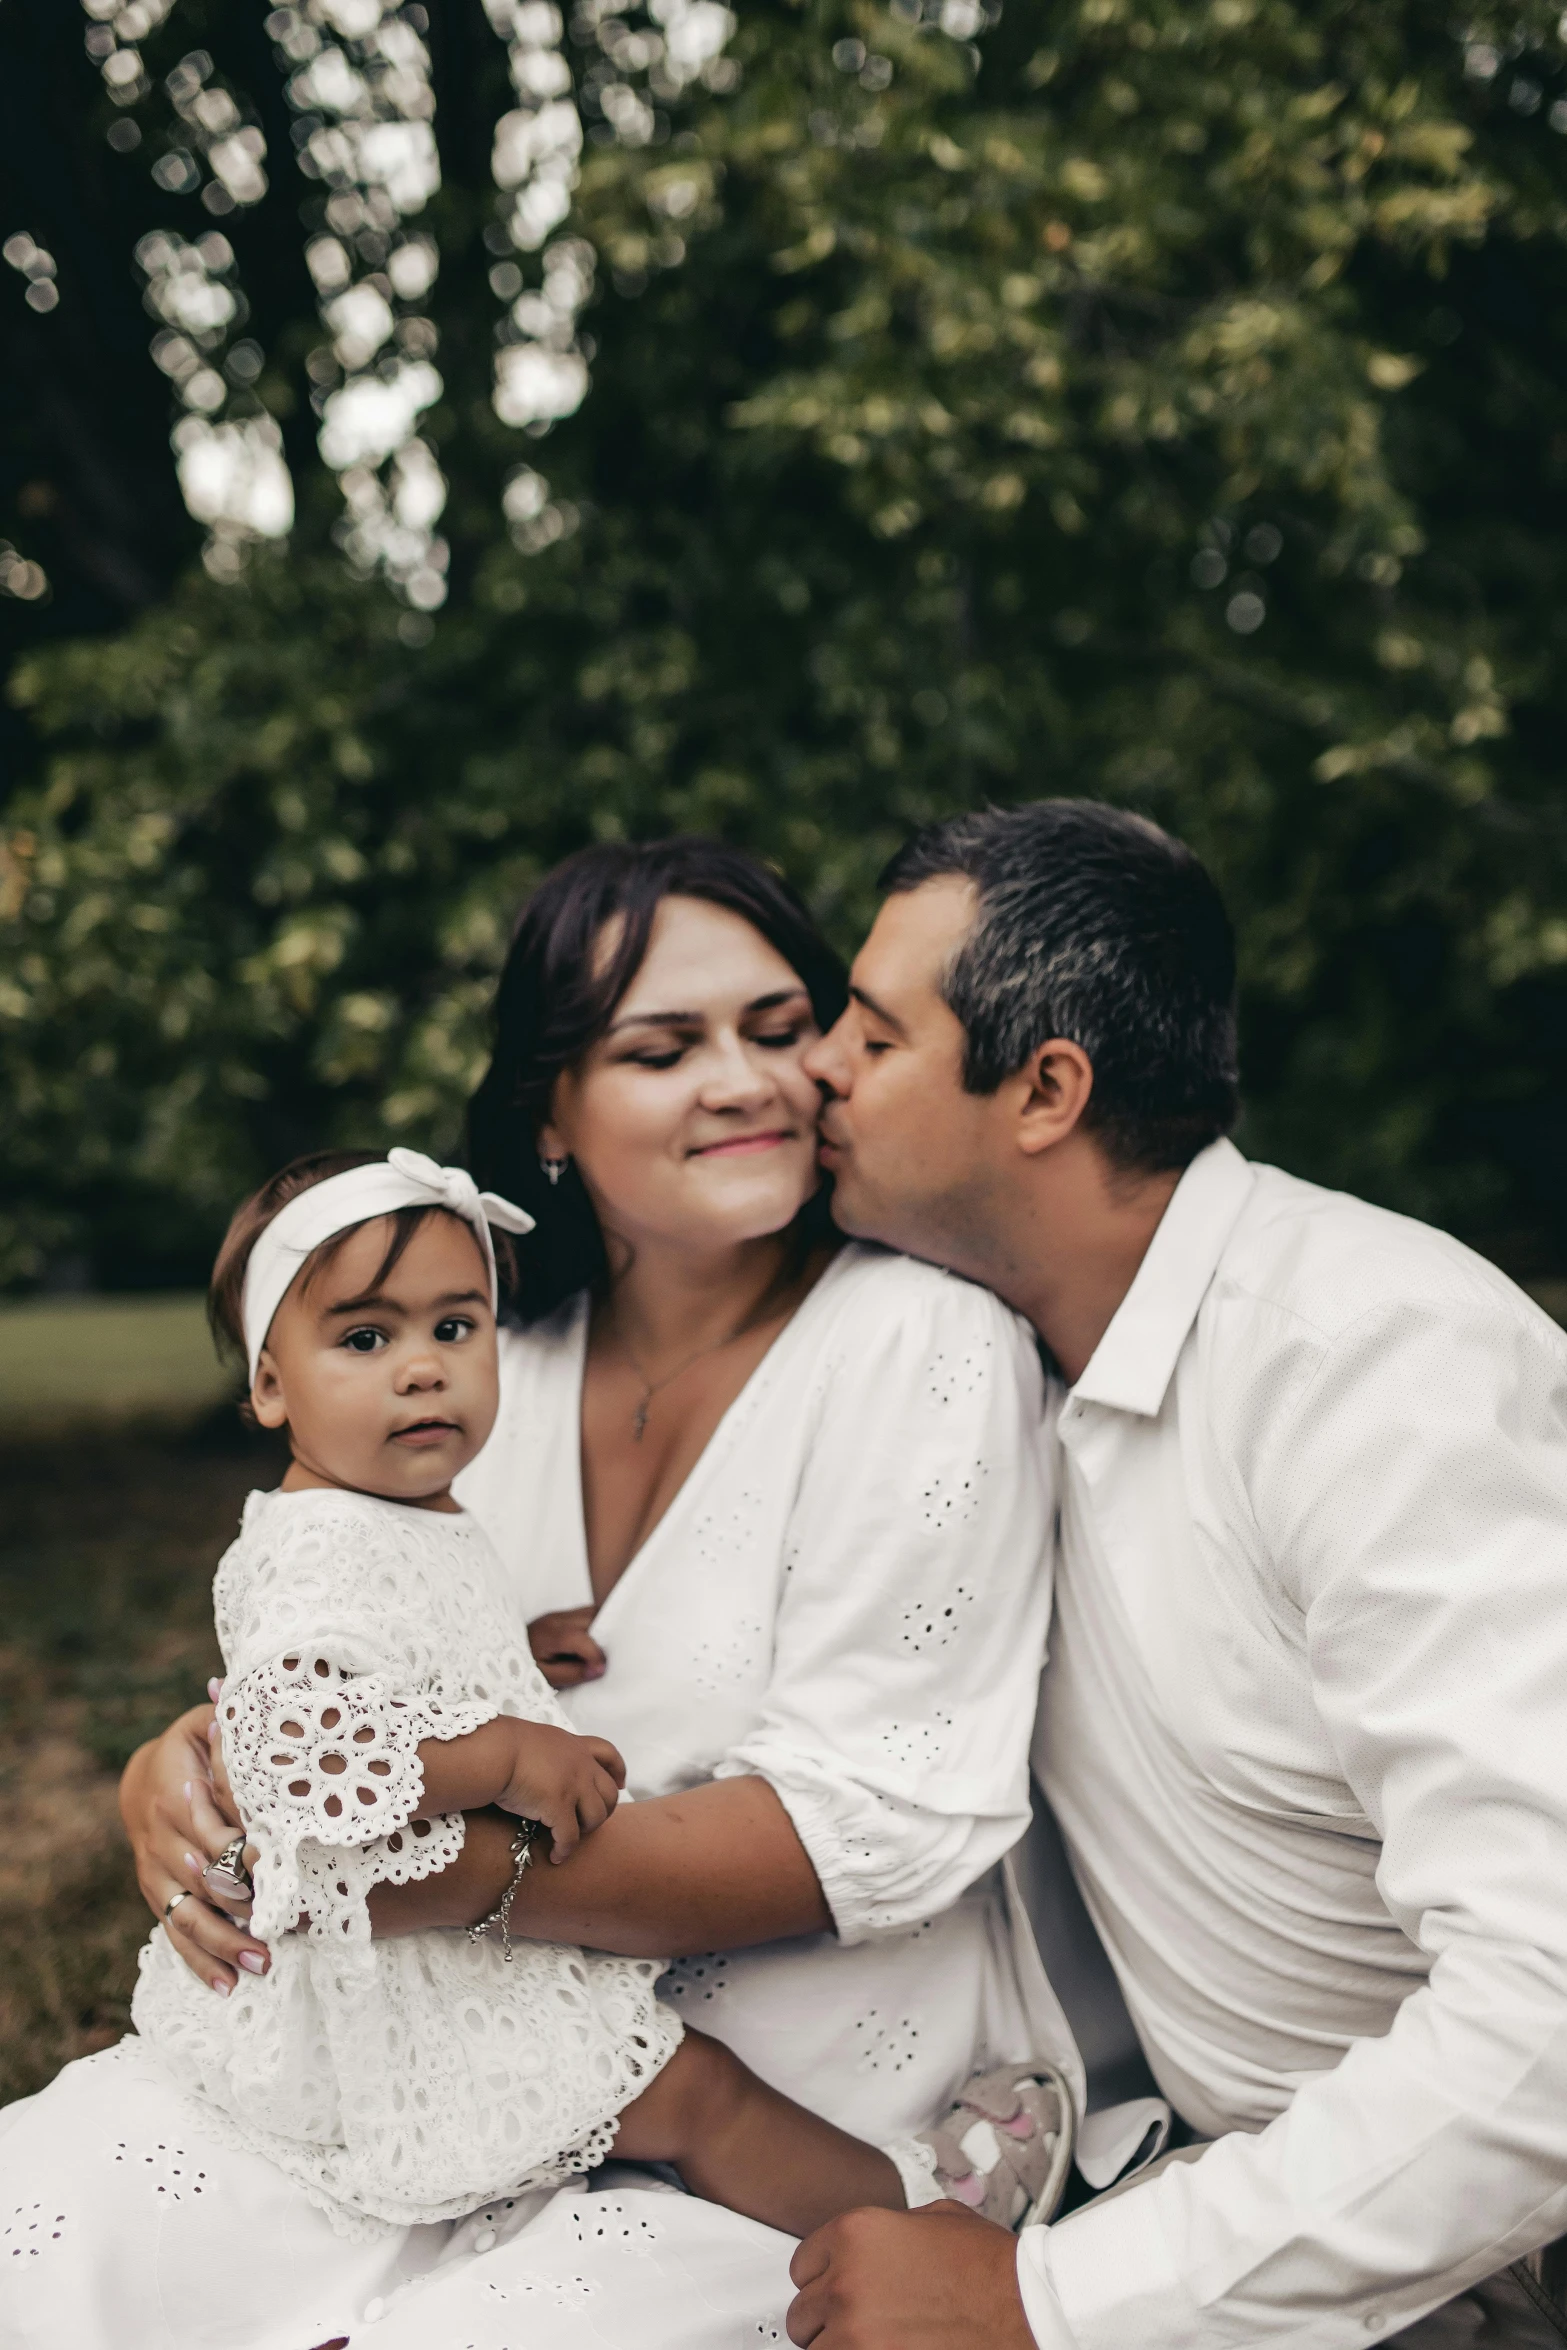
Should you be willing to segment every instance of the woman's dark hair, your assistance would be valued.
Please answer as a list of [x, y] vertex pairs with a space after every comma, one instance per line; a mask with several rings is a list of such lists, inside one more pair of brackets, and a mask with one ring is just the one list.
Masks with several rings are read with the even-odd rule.
[[989, 1095], [1051, 1037], [1077, 1043], [1093, 1063], [1093, 1086], [1084, 1121], [1113, 1163], [1130, 1171], [1178, 1170], [1234, 1124], [1238, 1109], [1235, 948], [1231, 926], [1217, 888], [1194, 852], [1155, 825], [1129, 812], [1089, 800], [1054, 799], [960, 816], [922, 830], [888, 865], [880, 886], [899, 894], [940, 876], [960, 876], [974, 882], [978, 902], [973, 926], [946, 974], [944, 997], [966, 1031], [965, 1089]]
[[[468, 1161], [479, 1184], [512, 1199], [535, 1217], [538, 1229], [517, 1252], [516, 1304], [525, 1321], [537, 1319], [580, 1289], [603, 1282], [608, 1266], [598, 1219], [574, 1165], [554, 1187], [539, 1164], [538, 1143], [559, 1075], [576, 1066], [604, 1033], [645, 958], [658, 907], [669, 897], [693, 898], [723, 908], [749, 923], [798, 974], [824, 1031], [838, 1018], [846, 1000], [846, 969], [791, 886], [753, 856], [710, 839], [682, 836], [647, 844], [608, 843], [578, 851], [552, 870], [523, 907], [496, 993], [494, 1055], [468, 1109]], [[611, 953], [600, 952], [606, 924], [619, 923]], [[811, 1204], [806, 1221], [825, 1225], [825, 1205]]]

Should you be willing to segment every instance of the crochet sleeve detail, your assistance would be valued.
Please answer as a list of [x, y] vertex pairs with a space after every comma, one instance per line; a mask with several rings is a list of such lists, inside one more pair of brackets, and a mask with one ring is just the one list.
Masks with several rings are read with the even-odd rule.
[[259, 1851], [253, 1929], [262, 1937], [292, 1931], [304, 1910], [314, 1930], [368, 1944], [365, 1898], [376, 1883], [410, 1881], [448, 1866], [463, 1846], [461, 1814], [417, 1818], [423, 1794], [420, 1742], [466, 1735], [502, 1711], [500, 1696], [480, 1686], [452, 1687], [440, 1668], [450, 1647], [439, 1635], [451, 1597], [436, 1551], [427, 1563], [418, 1544], [389, 1541], [372, 1518], [341, 1512], [275, 1512], [246, 1530], [220, 1577], [218, 1619], [230, 1670], [218, 1707], [225, 1762], [241, 1818]]

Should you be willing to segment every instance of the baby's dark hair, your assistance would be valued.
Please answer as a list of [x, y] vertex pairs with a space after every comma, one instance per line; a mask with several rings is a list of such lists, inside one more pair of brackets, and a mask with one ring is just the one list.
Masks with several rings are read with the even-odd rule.
[[[208, 1320], [220, 1353], [247, 1360], [242, 1308], [245, 1278], [251, 1255], [262, 1233], [295, 1197], [339, 1174], [381, 1162], [383, 1154], [369, 1151], [322, 1151], [298, 1157], [259, 1188], [236, 1210], [217, 1256], [208, 1295]], [[412, 1204], [389, 1212], [390, 1230], [386, 1251], [370, 1285], [377, 1289], [397, 1265], [417, 1230], [431, 1215], [449, 1212], [433, 1201], [428, 1204]], [[307, 1283], [329, 1263], [358, 1227], [352, 1227], [325, 1240], [305, 1262], [301, 1272]], [[491, 1231], [502, 1287], [513, 1282], [515, 1266], [509, 1235]]]

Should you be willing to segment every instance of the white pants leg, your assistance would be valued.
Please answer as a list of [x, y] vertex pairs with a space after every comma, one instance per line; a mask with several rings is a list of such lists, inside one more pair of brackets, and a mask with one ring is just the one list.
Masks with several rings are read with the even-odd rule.
[[341, 2238], [293, 2183], [260, 2157], [230, 2150], [133, 2038], [116, 2049], [69, 2066], [45, 2092], [0, 2111], [0, 2350], [307, 2350], [348, 2337], [355, 2350], [767, 2350], [783, 2343], [792, 2239], [699, 2200], [635, 2183], [642, 2174], [610, 2169], [595, 2175], [594, 2190], [535, 2195], [453, 2225], [416, 2228], [365, 2243]]
[[418, 2229], [372, 2242], [344, 2241], [294, 2184], [261, 2158], [224, 2147], [135, 2039], [71, 2065], [44, 2092], [0, 2111], [0, 2350], [266, 2350], [304, 2350], [352, 2331], [366, 2300], [392, 2290], [440, 2251], [447, 2229]]
[[697, 2198], [624, 2182], [636, 2173], [597, 2173], [591, 2191], [560, 2190], [527, 2213], [514, 2234], [478, 2215], [457, 2230], [447, 2259], [399, 2293], [355, 2350], [759, 2350], [788, 2349], [783, 2320], [794, 2291], [787, 2274], [795, 2240]]

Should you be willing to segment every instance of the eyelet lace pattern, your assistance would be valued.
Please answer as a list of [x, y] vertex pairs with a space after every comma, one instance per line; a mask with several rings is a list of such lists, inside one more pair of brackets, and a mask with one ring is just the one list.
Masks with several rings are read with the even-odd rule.
[[421, 1819], [420, 1741], [460, 1736], [502, 1713], [569, 1727], [534, 1663], [492, 1546], [472, 1519], [324, 1492], [253, 1495], [214, 1585], [217, 1628], [228, 1674], [218, 1708], [235, 1799], [258, 1852], [253, 1928], [273, 1949], [272, 1971], [219, 2000], [185, 1968], [160, 1929], [143, 1952], [133, 2020], [183, 2089], [206, 2105], [231, 2141], [273, 2159], [347, 2235], [460, 2216], [498, 2197], [553, 2183], [598, 2164], [612, 2147], [616, 2116], [673, 2053], [683, 2026], [653, 1995], [661, 1963], [521, 1942], [509, 1967], [496, 1944], [434, 1931], [373, 1944], [366, 1902], [375, 1884], [407, 1882], [445, 1868], [463, 1846], [461, 1815]]

